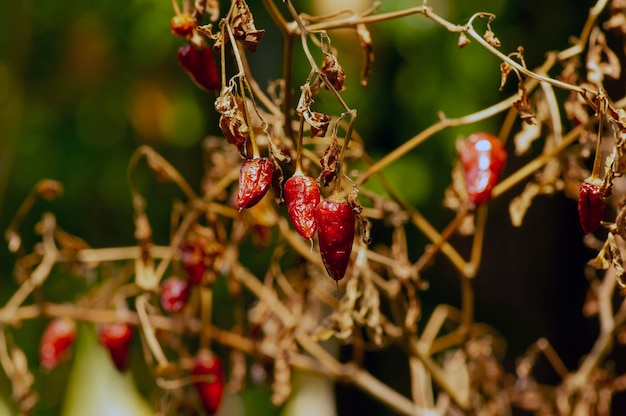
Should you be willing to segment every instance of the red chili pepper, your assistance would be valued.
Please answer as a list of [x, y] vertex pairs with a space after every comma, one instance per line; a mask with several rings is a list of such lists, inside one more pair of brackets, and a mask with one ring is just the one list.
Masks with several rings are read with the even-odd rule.
[[311, 239], [316, 231], [316, 225], [314, 217], [314, 211], [320, 201], [320, 191], [315, 179], [298, 172], [286, 181], [284, 187], [284, 196], [288, 214], [295, 229], [304, 239]]
[[199, 87], [204, 90], [213, 91], [220, 89], [221, 85], [219, 72], [211, 49], [207, 47], [205, 48], [199, 48], [189, 43], [187, 43], [179, 47], [177, 55], [179, 62], [183, 68], [196, 84]]
[[182, 265], [189, 279], [189, 284], [194, 285], [202, 284], [204, 275], [208, 267], [207, 262], [207, 248], [208, 242], [206, 238], [201, 235], [192, 234], [185, 237], [185, 238], [179, 245], [180, 256]]
[[166, 279], [161, 283], [160, 302], [164, 310], [170, 313], [176, 313], [181, 311], [186, 304], [188, 300], [190, 292], [190, 286], [188, 280], [173, 276]]
[[592, 233], [597, 230], [600, 225], [604, 215], [605, 205], [600, 191], [601, 179], [590, 177], [581, 183], [579, 190], [578, 210], [580, 223], [582, 228], [585, 233]]
[[215, 414], [220, 407], [224, 389], [224, 380], [222, 364], [218, 356], [207, 350], [203, 350], [198, 353], [194, 360], [194, 365], [191, 372], [195, 376], [207, 376], [212, 380], [202, 381], [196, 381], [194, 384], [205, 410], [211, 415]]
[[50, 370], [54, 368], [67, 356], [69, 349], [75, 341], [77, 334], [76, 324], [73, 320], [66, 318], [56, 318], [48, 323], [42, 335], [39, 349], [40, 363], [45, 369]]
[[114, 364], [117, 369], [122, 372], [126, 369], [129, 361], [129, 355], [132, 338], [133, 330], [131, 326], [124, 322], [105, 323], [100, 327], [99, 342], [107, 348]]
[[315, 208], [314, 215], [318, 236], [321, 257], [328, 273], [332, 278], [338, 281], [344, 277], [350, 258], [355, 232], [355, 214], [346, 202], [342, 202], [337, 198], [331, 197], [331, 198], [320, 202]]
[[460, 153], [460, 159], [464, 170], [466, 186], [470, 202], [477, 206], [489, 200], [491, 196], [491, 192], [500, 175], [507, 157], [507, 154], [499, 139], [489, 133], [479, 132], [469, 136], [465, 143], [463, 148]]
[[239, 187], [237, 198], [237, 206], [240, 210], [244, 208], [249, 208], [257, 204], [267, 192], [271, 184], [274, 171], [274, 164], [269, 158], [253, 158], [245, 161], [242, 165], [240, 170]]
[[176, 35], [184, 38], [192, 34], [194, 28], [196, 24], [195, 20], [190, 14], [186, 13], [182, 13], [174, 16], [170, 19], [171, 32]]

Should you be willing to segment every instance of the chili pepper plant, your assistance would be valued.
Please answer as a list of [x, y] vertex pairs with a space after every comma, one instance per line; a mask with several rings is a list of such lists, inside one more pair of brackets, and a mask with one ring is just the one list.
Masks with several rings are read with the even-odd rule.
[[[626, 249], [626, 188], [621, 177], [626, 170], [626, 98], [605, 85], [609, 81], [622, 80], [626, 5], [620, 0], [596, 0], [569, 48], [547, 52], [540, 66], [527, 67], [524, 46], [500, 44], [495, 14], [478, 10], [465, 21], [452, 22], [426, 1], [408, 8], [381, 12], [377, 1], [365, 10], [340, 10], [324, 16], [311, 15], [294, 1], [208, 0], [173, 4], [171, 25], [159, 28], [179, 41], [170, 58], [213, 105], [215, 126], [222, 134], [204, 138], [201, 149], [205, 170], [201, 178], [187, 178], [152, 146], [140, 145], [128, 163], [128, 177], [136, 245], [98, 248], [64, 230], [53, 213], [45, 213], [34, 231], [40, 242], [30, 249], [24, 242], [22, 222], [40, 198], [52, 200], [61, 195], [63, 184], [43, 178], [17, 211], [5, 234], [19, 288], [0, 309], [0, 365], [11, 383], [13, 401], [24, 415], [37, 410], [36, 377], [68, 361], [78, 321], [99, 328], [124, 328], [121, 342], [106, 334], [103, 339], [119, 371], [127, 371], [129, 348], [141, 346], [145, 365], [154, 381], [152, 406], [158, 415], [219, 411], [224, 396], [238, 392], [254, 379], [271, 385], [273, 406], [281, 406], [294, 395], [293, 373], [310, 373], [356, 388], [397, 414], [510, 414], [516, 408], [539, 414], [611, 414], [611, 400], [626, 388], [623, 358], [616, 366], [614, 351], [625, 342], [626, 286], [622, 250]], [[582, 227], [583, 243], [596, 254], [577, 278], [588, 280], [588, 294], [580, 312], [599, 322], [596, 342], [576, 364], [565, 363], [546, 337], [531, 344], [512, 370], [502, 366], [507, 341], [493, 324], [476, 320], [475, 286], [489, 265], [482, 256], [490, 214], [508, 209], [512, 225], [520, 228], [537, 199], [557, 194], [577, 201], [579, 219], [568, 227]], [[354, 76], [364, 88], [377, 68], [376, 54], [384, 47], [371, 30], [377, 23], [422, 18], [449, 34], [448, 41], [458, 47], [458, 61], [470, 47], [485, 50], [502, 77], [493, 81], [499, 100], [460, 117], [449, 117], [441, 107], [438, 119], [383, 155], [373, 156], [359, 130], [359, 103], [346, 98], [346, 81]], [[435, 222], [408, 201], [401, 187], [387, 181], [385, 169], [439, 136], [462, 127], [456, 149], [446, 156], [451, 169], [444, 197], [428, 202], [447, 211], [447, 224]], [[73, 330], [62, 343], [43, 333], [41, 363], [25, 363], [25, 353], [11, 335], [26, 320], [70, 322]], [[82, 297], [62, 302], [45, 298], [41, 289], [56, 268], [97, 276]], [[430, 290], [426, 275], [435, 262], [447, 264], [459, 302], [424, 308]], [[365, 364], [364, 356], [387, 350], [400, 354], [409, 385], [402, 389]], [[179, 201], [145, 199], [136, 171], [146, 165], [160, 181], [172, 182], [182, 193]], [[342, 65], [342, 51], [333, 43], [338, 29], [353, 34], [354, 45], [362, 50], [362, 72], [350, 74]], [[262, 60], [252, 59], [266, 41], [282, 49], [282, 69], [269, 84], [258, 76]], [[557, 376], [553, 383], [543, 384], [534, 377], [535, 362], [544, 355]], [[149, 205], [171, 203], [171, 224], [151, 222]], [[230, 301], [229, 314], [215, 312], [215, 292], [219, 286]], [[167, 244], [154, 241], [153, 229], [170, 226]], [[253, 251], [263, 254], [265, 269], [251, 268], [248, 261]], [[254, 16], [262, 11], [271, 17], [272, 28], [257, 27]], [[373, 192], [367, 184], [376, 178], [384, 192]], [[487, 132], [479, 122], [491, 120], [498, 128]], [[340, 356], [327, 346], [335, 342], [344, 347]], [[296, 71], [295, 59], [307, 68], [308, 75]], [[469, 73], [459, 72], [453, 76], [472, 82]], [[385, 230], [389, 238], [380, 238], [372, 230]], [[428, 241], [416, 247], [415, 234]], [[283, 40], [266, 36], [271, 29]]]

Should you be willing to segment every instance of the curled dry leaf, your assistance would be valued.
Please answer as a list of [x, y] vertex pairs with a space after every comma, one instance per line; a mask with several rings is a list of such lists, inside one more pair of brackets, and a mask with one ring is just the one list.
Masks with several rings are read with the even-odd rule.
[[246, 123], [242, 97], [234, 94], [231, 87], [226, 87], [221, 90], [219, 97], [215, 100], [215, 109], [221, 114], [219, 122], [220, 128], [224, 134], [228, 142], [236, 146], [242, 156], [246, 156], [246, 144], [250, 135], [249, 127]]
[[513, 104], [523, 121], [529, 124], [535, 124], [536, 122], [534, 113], [532, 109], [525, 85], [521, 79], [518, 84], [518, 89], [519, 97]]
[[255, 52], [260, 41], [265, 31], [266, 30], [257, 30], [254, 24], [254, 20], [251, 12], [248, 6], [244, 0], [236, 0], [236, 11], [230, 23], [233, 31], [233, 34], [238, 41], [240, 41], [249, 52]]
[[501, 91], [503, 90], [509, 75], [513, 68], [508, 62], [504, 61], [500, 64], [501, 80], [501, 81], [499, 89]]
[[465, 32], [461, 32], [458, 39], [458, 47], [461, 49], [468, 45], [470, 42], [470, 41]]
[[531, 124], [529, 123], [523, 123], [520, 131], [515, 134], [514, 138], [515, 150], [515, 154], [519, 156], [527, 152], [530, 148], [532, 143], [537, 139], [541, 137], [541, 127], [540, 123]]
[[326, 114], [308, 110], [303, 112], [303, 116], [307, 122], [311, 127], [311, 138], [314, 138], [318, 136], [323, 137], [325, 136], [331, 120], [330, 116]]
[[372, 67], [375, 57], [373, 52], [372, 39], [371, 35], [366, 25], [362, 23], [356, 25], [355, 29], [362, 49], [363, 49], [365, 56], [364, 60], [364, 64], [361, 77], [361, 84], [364, 88], [368, 85], [369, 77], [371, 73]]
[[[337, 58], [333, 55], [325, 52], [322, 65], [320, 69], [321, 72], [326, 78], [336, 91], [342, 91], [345, 79], [345, 72], [341, 66], [338, 62]], [[326, 89], [329, 86], [325, 85]]]
[[341, 149], [335, 137], [334, 136], [329, 145], [325, 150], [323, 156], [320, 160], [322, 171], [320, 175], [320, 179], [323, 185], [327, 186], [333, 182], [337, 176], [338, 172], [337, 173], [338, 162], [341, 151]]
[[491, 46], [496, 47], [496, 48], [501, 46], [501, 44], [500, 40], [496, 37], [494, 33], [491, 29], [487, 29], [483, 36], [483, 37]]
[[587, 58], [586, 66], [587, 70], [587, 80], [594, 85], [601, 85], [606, 77], [613, 79], [619, 79], [621, 71], [621, 64], [617, 55], [611, 50], [607, 44], [605, 35], [596, 27], [595, 27], [590, 38], [596, 41], [590, 41], [591, 44]]

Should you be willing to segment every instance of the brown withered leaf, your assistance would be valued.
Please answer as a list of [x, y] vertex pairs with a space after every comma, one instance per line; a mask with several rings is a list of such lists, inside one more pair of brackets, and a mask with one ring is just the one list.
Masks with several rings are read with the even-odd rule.
[[517, 156], [522, 155], [527, 152], [530, 148], [532, 143], [537, 139], [541, 137], [541, 126], [539, 123], [533, 124], [523, 123], [520, 131], [514, 135], [515, 153]]
[[465, 32], [461, 32], [458, 39], [458, 47], [461, 49], [468, 45], [471, 42], [467, 36]]
[[219, 125], [228, 142], [236, 146], [244, 158], [246, 155], [246, 144], [250, 134], [248, 125], [245, 120], [245, 116], [243, 106], [243, 101], [241, 97], [233, 93], [232, 88], [228, 87], [222, 89], [219, 96], [215, 102], [215, 108], [220, 115]]
[[491, 46], [496, 47], [500, 47], [501, 43], [499, 39], [495, 36], [494, 31], [493, 33], [491, 29], [488, 29], [483, 36], [483, 37]]
[[331, 120], [330, 116], [326, 114], [308, 110], [303, 112], [303, 117], [311, 127], [311, 139], [320, 136], [321, 138], [325, 136]]
[[197, 26], [197, 30], [204, 35], [209, 39], [213, 41], [213, 49], [215, 52], [219, 52], [223, 44], [222, 34], [219, 30], [215, 33], [212, 33], [212, 29], [213, 25], [208, 23], [207, 25], [203, 25]]
[[265, 31], [266, 30], [258, 30], [255, 26], [252, 14], [248, 6], [244, 0], [237, 0], [236, 5], [237, 10], [230, 22], [235, 38], [241, 42], [249, 52], [255, 52], [260, 41]]
[[320, 69], [321, 73], [325, 76], [328, 81], [333, 87], [335, 90], [340, 91], [343, 89], [343, 85], [345, 80], [345, 72], [334, 55], [325, 52], [322, 66]]
[[503, 90], [507, 80], [508, 76], [512, 70], [514, 68], [507, 62], [503, 61], [500, 65], [501, 79], [501, 83], [499, 89], [501, 91]]
[[337, 175], [338, 160], [341, 150], [341, 149], [336, 138], [334, 136], [330, 144], [325, 150], [323, 156], [320, 160], [322, 171], [320, 175], [320, 180], [324, 186], [329, 186], [335, 179]]
[[370, 231], [369, 222], [366, 218], [362, 216], [363, 207], [359, 204], [358, 199], [358, 190], [355, 186], [348, 194], [346, 198], [346, 202], [355, 214], [359, 223], [360, 231], [361, 236], [363, 243], [367, 245], [371, 243]]
[[299, 116], [303, 116], [305, 112], [310, 112], [310, 106], [314, 103], [313, 96], [313, 91], [312, 93], [311, 88], [307, 83], [301, 87], [301, 94], [298, 103], [296, 107], [296, 112]]
[[621, 73], [621, 65], [618, 56], [611, 50], [607, 44], [605, 35], [596, 27], [592, 32], [589, 51], [587, 55], [587, 60], [586, 64], [588, 81], [595, 85], [602, 84], [605, 77], [618, 80]]
[[529, 182], [521, 194], [514, 198], [509, 205], [509, 212], [511, 220], [513, 226], [518, 227], [522, 226], [523, 219], [534, 198], [540, 193], [540, 186], [534, 182]]
[[525, 87], [523, 81], [519, 80], [518, 87], [519, 98], [513, 104], [523, 121], [529, 124], [535, 124], [536, 122], [534, 113], [532, 110], [529, 98]]
[[361, 84], [364, 88], [368, 85], [369, 77], [371, 73], [372, 67], [375, 57], [373, 52], [372, 39], [371, 35], [366, 25], [362, 23], [356, 25], [355, 29], [361, 46], [365, 54], [365, 59], [361, 77]]

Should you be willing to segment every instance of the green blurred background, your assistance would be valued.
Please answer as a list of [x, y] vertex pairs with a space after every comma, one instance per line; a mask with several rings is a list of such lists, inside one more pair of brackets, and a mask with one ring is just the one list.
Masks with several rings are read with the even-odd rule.
[[[28, 248], [35, 242], [31, 230], [44, 211], [54, 212], [61, 227], [83, 238], [94, 247], [133, 245], [132, 209], [127, 179], [127, 163], [135, 148], [146, 143], [160, 152], [198, 189], [202, 172], [201, 139], [208, 134], [219, 134], [213, 103], [215, 96], [198, 90], [179, 67], [175, 53], [182, 41], [168, 32], [173, 9], [169, 0], [97, 0], [91, 1], [11, 0], [4, 2], [0, 16], [0, 229], [4, 230], [25, 196], [39, 179], [52, 178], [64, 183], [64, 195], [55, 201], [39, 201], [21, 228]], [[521, 230], [512, 228], [507, 214], [508, 201], [522, 189], [518, 187], [490, 206], [489, 232], [482, 268], [476, 281], [477, 319], [493, 325], [510, 341], [505, 366], [511, 372], [515, 358], [534, 340], [547, 335], [571, 369], [588, 349], [595, 336], [595, 324], [580, 317], [586, 284], [582, 270], [589, 253], [582, 246], [574, 202], [560, 196], [536, 200]], [[344, 32], [330, 33], [347, 73], [345, 100], [358, 110], [357, 129], [375, 159], [436, 121], [439, 110], [452, 118], [480, 110], [515, 91], [513, 81], [500, 93], [499, 62], [474, 43], [459, 52], [456, 36], [418, 15], [370, 26], [376, 57], [368, 89], [358, 86], [362, 57], [355, 35]], [[529, 68], [541, 64], [547, 51], [567, 48], [570, 36], [577, 35], [592, 4], [589, 0], [441, 0], [428, 2], [436, 11], [452, 22], [464, 23], [475, 11], [488, 11], [498, 15], [492, 26], [505, 52], [523, 45]], [[441, 229], [453, 215], [440, 208], [444, 190], [450, 180], [455, 137], [476, 130], [498, 131], [499, 118], [482, 124], [446, 130], [384, 171], [403, 194]], [[38, 375], [37, 386], [45, 390], [36, 414], [59, 414], [70, 371], [69, 365], [53, 374], [40, 375], [37, 369], [36, 345], [43, 323], [30, 322], [15, 334]], [[268, 30], [256, 54], [249, 59], [261, 86], [280, 76], [281, 38], [258, 0], [249, 0], [258, 27]], [[167, 242], [171, 201], [180, 195], [172, 185], [157, 183], [146, 174], [138, 179], [147, 200], [157, 243]], [[459, 304], [456, 274], [442, 259], [425, 275], [432, 287], [422, 295], [426, 312], [440, 302]], [[366, 365], [394, 387], [409, 395], [406, 365], [392, 353], [367, 356]], [[339, 414], [393, 414], [350, 387], [338, 387]], [[257, 386], [242, 394], [249, 414], [280, 414], [268, 402], [269, 387]], [[48, 291], [55, 301], [71, 301], [76, 292], [85, 288], [85, 281], [57, 274]], [[0, 301], [4, 303], [15, 289], [11, 276], [13, 259], [5, 247], [0, 248]], [[391, 11], [420, 4], [409, 0], [383, 0], [380, 11]], [[298, 52], [295, 87], [303, 82], [309, 71]], [[418, 258], [426, 241], [418, 234], [412, 235], [411, 257]], [[297, 10], [312, 12], [324, 2], [295, 1]], [[522, 165], [529, 158], [510, 158], [505, 174]], [[148, 386], [145, 373], [135, 372], [136, 384]], [[1, 379], [5, 397], [9, 394], [6, 379]], [[337, 8], [340, 2], [326, 1]], [[370, 3], [360, 1], [362, 10]]]

